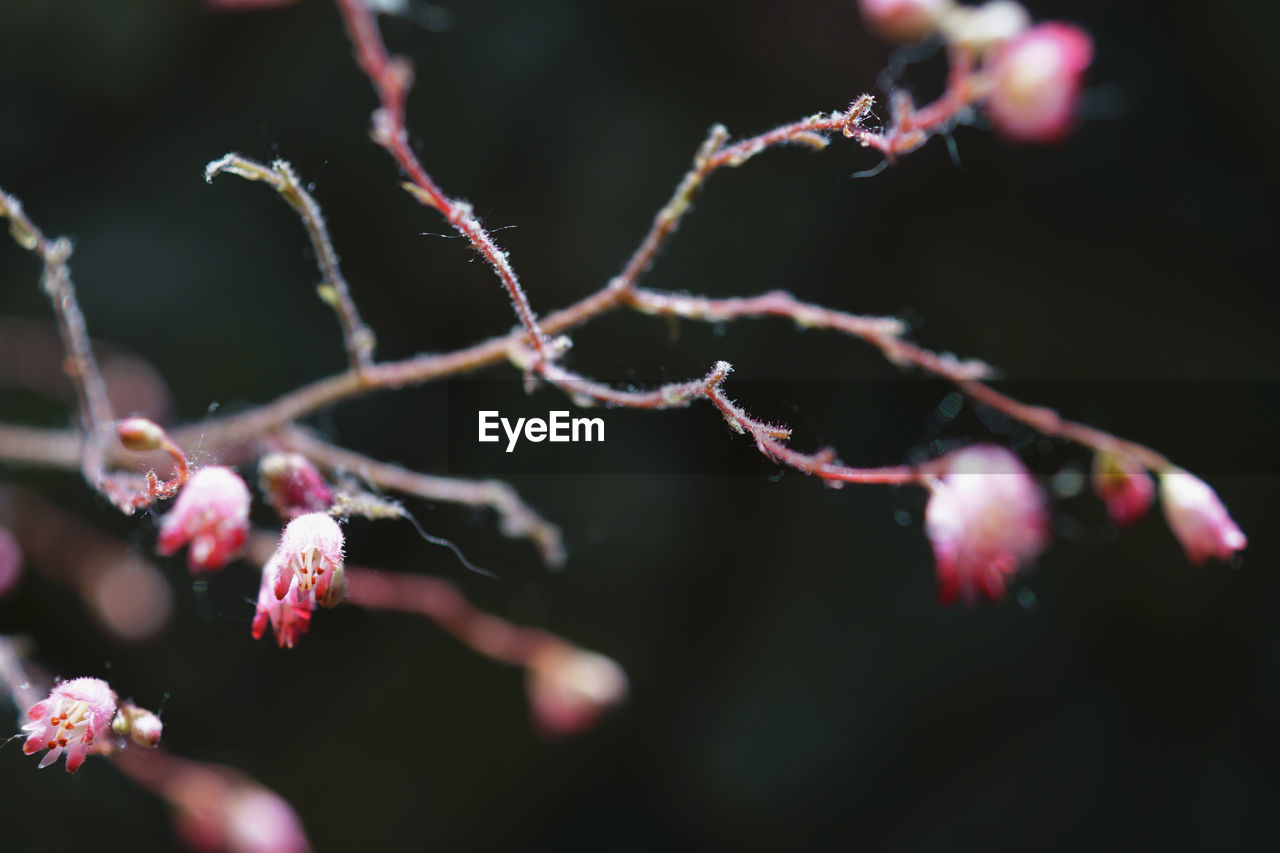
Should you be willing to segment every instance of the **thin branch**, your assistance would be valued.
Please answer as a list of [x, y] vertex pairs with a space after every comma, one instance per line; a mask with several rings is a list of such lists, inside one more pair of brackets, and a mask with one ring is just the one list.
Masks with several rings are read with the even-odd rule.
[[71, 240], [62, 237], [50, 240], [24, 213], [20, 202], [0, 189], [0, 216], [9, 219], [10, 233], [19, 246], [38, 255], [43, 265], [41, 285], [51, 300], [66, 354], [64, 368], [76, 387], [84, 438], [82, 443], [81, 466], [86, 481], [98, 488], [106, 437], [103, 433], [113, 416], [105, 384], [96, 363], [83, 315], [78, 305], [68, 263], [72, 250]]
[[213, 178], [225, 172], [253, 181], [263, 181], [272, 187], [299, 215], [308, 234], [323, 282], [319, 291], [322, 299], [334, 309], [339, 318], [351, 368], [360, 374], [372, 366], [375, 337], [372, 331], [361, 319], [339, 265], [337, 255], [333, 248], [320, 207], [299, 181], [291, 165], [286, 160], [276, 159], [269, 167], [233, 153], [208, 164], [205, 171], [205, 181], [212, 183]]
[[278, 438], [282, 445], [309, 458], [323, 468], [350, 472], [381, 488], [433, 501], [489, 508], [498, 514], [501, 533], [511, 538], [529, 538], [537, 545], [545, 562], [553, 567], [564, 565], [565, 552], [560, 529], [528, 506], [511, 486], [500, 480], [471, 481], [418, 473], [393, 464], [373, 460], [358, 453], [323, 442], [306, 430], [293, 428], [281, 432]]
[[347, 585], [346, 603], [370, 609], [399, 611], [424, 616], [477, 652], [496, 661], [517, 666], [525, 666], [548, 646], [570, 646], [568, 642], [549, 632], [539, 629], [516, 626], [477, 608], [467, 600], [454, 584], [439, 578], [374, 570], [349, 566], [345, 568]]
[[381, 104], [374, 114], [372, 135], [375, 141], [387, 150], [410, 179], [404, 187], [422, 203], [438, 210], [454, 228], [467, 238], [491, 265], [506, 289], [530, 343], [543, 360], [551, 357], [544, 334], [505, 251], [501, 250], [480, 223], [468, 202], [450, 197], [444, 193], [420, 164], [410, 145], [405, 119], [405, 101], [412, 82], [412, 65], [405, 57], [390, 57], [377, 26], [376, 14], [365, 0], [338, 0], [338, 5], [355, 49], [358, 64], [374, 86]]

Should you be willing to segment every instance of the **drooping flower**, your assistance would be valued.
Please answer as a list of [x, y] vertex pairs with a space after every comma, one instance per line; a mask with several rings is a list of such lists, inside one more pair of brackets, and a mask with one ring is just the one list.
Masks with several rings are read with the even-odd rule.
[[628, 691], [627, 677], [620, 666], [608, 657], [578, 648], [555, 646], [532, 659], [527, 674], [527, 685], [533, 718], [538, 729], [548, 736], [560, 736], [583, 732], [593, 728], [605, 711], [623, 701]]
[[1247, 539], [1232, 519], [1213, 489], [1200, 479], [1180, 468], [1160, 474], [1160, 498], [1167, 522], [1192, 563], [1199, 565], [1210, 557], [1225, 561], [1247, 546]]
[[303, 634], [307, 633], [315, 601], [311, 596], [300, 596], [297, 575], [290, 577], [290, 584], [283, 599], [277, 599], [274, 592], [274, 582], [277, 575], [276, 566], [277, 557], [273, 556], [264, 569], [255, 615], [252, 624], [252, 635], [254, 639], [261, 639], [269, 622], [280, 648], [293, 648]]
[[1028, 562], [1036, 558], [1048, 543], [1048, 529], [1044, 498], [1029, 472], [1012, 452], [996, 445], [979, 445], [954, 452], [947, 472], [935, 485], [925, 513], [925, 529], [935, 555], [940, 598], [947, 604], [962, 595], [971, 604], [980, 594], [991, 600], [1002, 600], [1008, 579]]
[[860, 0], [859, 6], [862, 17], [867, 26], [887, 41], [910, 42], [921, 39], [936, 28], [939, 18], [950, 5], [949, 0]]
[[1095, 492], [1105, 504], [1109, 515], [1118, 525], [1131, 525], [1145, 515], [1153, 501], [1155, 488], [1152, 479], [1146, 468], [1130, 457], [1113, 453], [1101, 452], [1095, 455], [1091, 481]]
[[174, 507], [162, 522], [158, 542], [158, 552], [167, 557], [189, 542], [188, 563], [192, 572], [220, 569], [243, 551], [249, 528], [250, 491], [242, 479], [231, 468], [212, 466], [197, 471], [185, 485], [175, 502]]
[[333, 596], [342, 592], [343, 552], [344, 538], [338, 523], [327, 514], [318, 512], [301, 515], [286, 525], [273, 560], [272, 575], [272, 588], [277, 600], [283, 600], [296, 578], [299, 598], [313, 598], [325, 606], [332, 606], [337, 603]]
[[334, 493], [316, 468], [306, 457], [296, 453], [275, 452], [264, 456], [259, 463], [259, 482], [261, 490], [283, 520], [288, 521], [307, 513], [328, 511], [334, 502]]
[[992, 85], [987, 102], [987, 109], [997, 129], [1007, 137], [1020, 141], [1051, 142], [1060, 139], [1071, 127], [1081, 87], [1082, 76], [1092, 60], [1092, 42], [1088, 35], [1077, 27], [1059, 22], [1047, 22], [1031, 28], [999, 50], [992, 67]]
[[47, 749], [38, 766], [42, 768], [49, 766], [65, 753], [67, 773], [74, 773], [84, 761], [96, 739], [110, 729], [116, 711], [117, 697], [106, 682], [96, 678], [85, 677], [61, 682], [55, 686], [47, 698], [31, 706], [27, 712], [28, 722], [21, 728], [28, 734], [22, 751], [28, 755]]

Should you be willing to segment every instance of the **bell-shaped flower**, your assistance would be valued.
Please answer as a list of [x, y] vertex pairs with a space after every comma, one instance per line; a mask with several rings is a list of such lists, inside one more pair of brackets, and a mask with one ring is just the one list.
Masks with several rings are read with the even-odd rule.
[[243, 480], [231, 468], [212, 466], [197, 471], [185, 485], [175, 501], [175, 506], [162, 521], [158, 542], [158, 552], [169, 556], [189, 542], [188, 563], [193, 574], [202, 570], [217, 570], [241, 554], [246, 544], [249, 527], [250, 492]]
[[1213, 489], [1200, 479], [1184, 470], [1176, 469], [1160, 474], [1160, 498], [1167, 522], [1192, 563], [1200, 564], [1210, 557], [1225, 561], [1247, 546], [1247, 539], [1232, 519]]
[[285, 595], [281, 600], [277, 598], [274, 591], [274, 585], [277, 574], [277, 556], [273, 556], [264, 567], [256, 610], [252, 623], [252, 637], [261, 640], [269, 623], [280, 648], [293, 648], [303, 634], [308, 631], [315, 602], [311, 596], [300, 596], [298, 576], [294, 575], [284, 575], [291, 579]]
[[333, 491], [316, 468], [306, 457], [296, 453], [273, 452], [263, 457], [259, 463], [259, 483], [261, 491], [285, 522], [307, 513], [328, 511], [335, 501]]
[[1031, 475], [1013, 452], [995, 445], [979, 445], [954, 452], [945, 475], [935, 484], [925, 512], [925, 529], [935, 556], [940, 598], [947, 604], [961, 596], [971, 604], [980, 594], [993, 601], [1002, 599], [1008, 578], [1043, 551], [1049, 538], [1044, 498]]
[[96, 740], [110, 730], [116, 711], [117, 697], [106, 682], [96, 678], [85, 677], [61, 682], [55, 686], [47, 698], [31, 706], [27, 712], [28, 722], [22, 727], [27, 736], [23, 749], [24, 753], [30, 755], [43, 750], [48, 750], [37, 766], [44, 769], [65, 754], [67, 773], [74, 773], [82, 764]]
[[275, 564], [272, 568], [272, 587], [277, 600], [284, 600], [293, 581], [297, 581], [299, 598], [315, 598], [332, 607], [331, 584], [336, 591], [342, 582], [340, 575], [343, 565], [344, 537], [337, 522], [326, 514], [317, 512], [299, 516], [286, 525], [273, 559]]
[[548, 736], [560, 736], [583, 732], [593, 728], [604, 711], [624, 701], [628, 691], [628, 683], [625, 673], [617, 663], [605, 656], [578, 648], [555, 645], [534, 656], [528, 667], [527, 685], [533, 718], [538, 729]]
[[992, 81], [986, 107], [997, 129], [1005, 136], [1019, 141], [1042, 142], [1056, 141], [1066, 134], [1073, 122], [1083, 74], [1092, 60], [1092, 43], [1088, 35], [1078, 28], [1064, 23], [1048, 22], [1031, 28], [999, 49], [991, 69]]

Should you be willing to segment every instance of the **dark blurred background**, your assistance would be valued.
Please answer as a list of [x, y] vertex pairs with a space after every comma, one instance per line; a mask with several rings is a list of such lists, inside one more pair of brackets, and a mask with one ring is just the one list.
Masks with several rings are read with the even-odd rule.
[[[452, 538], [501, 582], [470, 575], [403, 525], [350, 524], [351, 561], [449, 577], [496, 614], [552, 629], [620, 660], [632, 679], [632, 701], [592, 735], [551, 744], [532, 733], [520, 672], [487, 663], [420, 618], [347, 609], [323, 613], [293, 652], [248, 637], [255, 573], [239, 564], [195, 590], [180, 559], [164, 563], [174, 590], [173, 624], [140, 647], [103, 636], [73, 593], [33, 571], [0, 606], [0, 632], [31, 635], [41, 664], [66, 675], [101, 675], [145, 705], [164, 705], [167, 745], [177, 754], [238, 766], [296, 806], [318, 850], [607, 850], [1276, 849], [1280, 841], [1280, 584], [1275, 573], [1276, 399], [1274, 208], [1280, 75], [1274, 3], [1141, 4], [1087, 0], [1030, 4], [1036, 16], [1069, 18], [1092, 32], [1097, 47], [1079, 132], [1058, 148], [1014, 148], [975, 128], [957, 131], [958, 168], [941, 139], [871, 181], [849, 179], [876, 159], [840, 139], [824, 154], [784, 150], [716, 176], [646, 283], [727, 297], [781, 287], [836, 308], [907, 316], [922, 344], [988, 360], [1053, 403], [1061, 379], [1073, 414], [1196, 462], [1251, 539], [1239, 564], [1190, 567], [1158, 513], [1119, 533], [1087, 492], [1055, 503], [1056, 543], [1002, 606], [939, 607], [918, 492], [878, 488], [833, 489], [764, 464], [706, 408], [650, 418], [687, 429], [691, 448], [715, 438], [752, 461], [739, 473], [707, 473], [692, 453], [685, 473], [512, 474], [521, 494], [564, 528], [571, 557], [563, 573], [548, 572], [527, 543], [502, 539], [490, 515], [408, 502], [428, 531]], [[366, 136], [373, 99], [329, 3], [311, 0], [274, 12], [213, 15], [194, 1], [9, 0], [0, 11], [0, 182], [46, 231], [77, 239], [73, 268], [92, 333], [155, 364], [174, 393], [174, 422], [247, 407], [344, 366], [342, 348], [294, 214], [265, 188], [226, 178], [206, 187], [203, 165], [227, 152], [292, 160], [325, 209], [355, 297], [387, 358], [458, 347], [513, 325], [507, 301], [486, 265], [398, 187], [395, 166]], [[846, 103], [873, 86], [891, 51], [863, 32], [853, 0], [646, 2], [476, 0], [431, 6], [410, 0], [410, 20], [386, 20], [388, 42], [418, 65], [408, 118], [423, 161], [447, 191], [472, 200], [545, 312], [591, 292], [620, 269], [714, 120], [741, 134]], [[607, 379], [641, 383], [696, 376], [721, 357], [771, 393], [729, 388], [758, 413], [793, 424], [800, 448], [833, 443], [849, 463], [887, 464], [939, 437], [929, 409], [857, 406], [862, 383], [900, 375], [866, 345], [768, 320], [710, 328], [618, 313], [576, 332], [570, 366]], [[163, 806], [99, 760], [69, 779], [59, 768], [38, 773], [14, 740], [0, 754], [0, 843], [5, 850], [166, 849], [175, 844]], [[442, 385], [373, 396], [316, 416], [309, 423], [345, 445], [422, 470], [441, 470], [449, 455]], [[0, 474], [147, 551], [155, 522], [115, 516], [72, 475], [5, 469]], [[0, 315], [47, 319], [36, 263], [9, 243], [0, 248]], [[1088, 470], [1087, 454], [1006, 434], [1038, 472]], [[68, 413], [29, 393], [0, 394], [4, 419], [63, 426]], [[937, 62], [910, 72], [921, 100], [936, 92]], [[666, 436], [629, 453], [680, 453]], [[1080, 401], [1083, 381], [1107, 390]]]

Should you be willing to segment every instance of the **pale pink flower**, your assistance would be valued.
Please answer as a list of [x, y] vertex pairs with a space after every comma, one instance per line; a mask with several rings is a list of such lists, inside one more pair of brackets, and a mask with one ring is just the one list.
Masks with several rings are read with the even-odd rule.
[[538, 729], [549, 736], [560, 736], [587, 731], [594, 727], [602, 713], [625, 700], [628, 690], [627, 678], [620, 666], [608, 657], [576, 648], [555, 646], [538, 655], [530, 662], [527, 675], [527, 685], [533, 718]]
[[284, 599], [278, 599], [274, 592], [274, 585], [277, 575], [277, 556], [273, 556], [263, 571], [256, 612], [252, 624], [252, 635], [254, 639], [261, 639], [269, 622], [279, 646], [283, 648], [293, 648], [303, 634], [308, 631], [315, 602], [311, 596], [300, 596], [297, 575], [285, 574], [290, 580]]
[[109, 731], [116, 711], [117, 697], [106, 682], [99, 679], [85, 677], [62, 682], [55, 686], [47, 698], [31, 706], [27, 712], [28, 722], [21, 727], [28, 736], [23, 748], [24, 753], [30, 755], [42, 750], [48, 750], [38, 766], [43, 768], [53, 763], [65, 752], [67, 773], [74, 773], [84, 761], [96, 739]]
[[280, 516], [287, 521], [307, 513], [328, 511], [334, 502], [334, 495], [331, 488], [311, 462], [301, 454], [276, 452], [263, 457], [259, 464], [259, 486], [264, 495]]
[[1092, 59], [1092, 43], [1088, 35], [1077, 27], [1059, 22], [1048, 22], [1032, 28], [1000, 49], [992, 66], [992, 85], [987, 102], [987, 109], [997, 129], [1006, 136], [1017, 140], [1037, 142], [1051, 142], [1061, 138], [1071, 127], [1081, 86], [1081, 78]]
[[1160, 475], [1160, 497], [1167, 522], [1193, 564], [1199, 564], [1211, 557], [1225, 561], [1247, 546], [1247, 539], [1232, 519], [1213, 489], [1197, 477], [1183, 470], [1176, 469]]
[[950, 5], [949, 0], [859, 0], [859, 7], [863, 20], [868, 27], [887, 40], [901, 42], [909, 42], [919, 40], [934, 30], [942, 14]]
[[1044, 497], [1029, 473], [1015, 454], [996, 445], [979, 445], [954, 452], [945, 475], [935, 484], [925, 512], [925, 529], [935, 555], [940, 598], [947, 603], [962, 595], [971, 604], [980, 594], [994, 601], [1003, 597], [1007, 580], [1025, 564], [1037, 557], [1048, 543], [1048, 529]]
[[188, 563], [192, 572], [219, 569], [241, 554], [246, 543], [249, 526], [250, 491], [241, 478], [228, 467], [212, 466], [197, 471], [181, 490], [173, 508], [162, 522], [158, 542], [158, 551], [163, 555], [170, 555], [189, 542]]
[[1111, 518], [1120, 525], [1131, 525], [1145, 515], [1153, 501], [1155, 491], [1153, 481], [1146, 468], [1130, 457], [1118, 454], [1101, 452], [1095, 455], [1092, 477], [1094, 491], [1104, 502]]
[[339, 592], [342, 579], [344, 538], [338, 523], [325, 513], [309, 513], [298, 517], [286, 525], [274, 557], [273, 588], [277, 600], [283, 600], [290, 587], [292, 579], [296, 578], [300, 597], [312, 597], [328, 606], [332, 603], [330, 587]]

